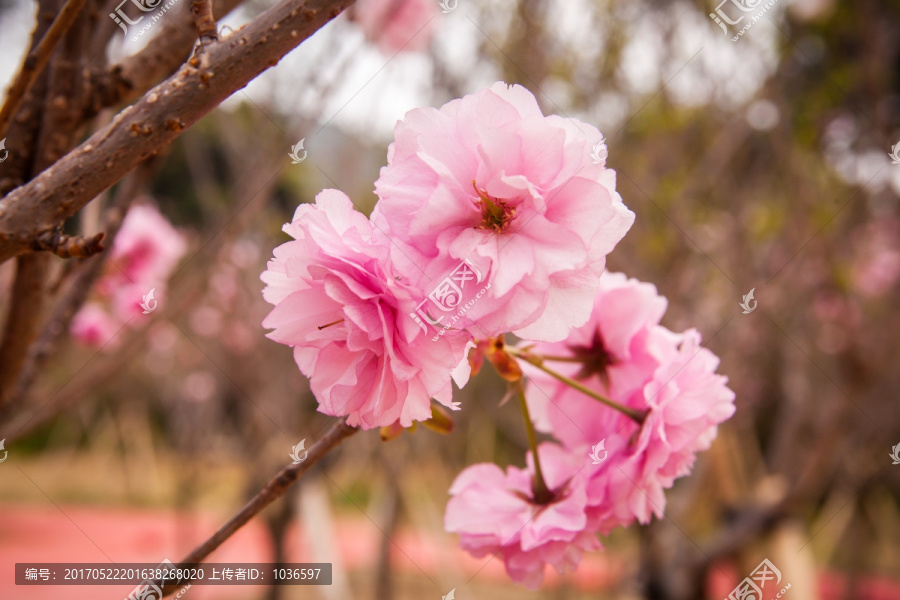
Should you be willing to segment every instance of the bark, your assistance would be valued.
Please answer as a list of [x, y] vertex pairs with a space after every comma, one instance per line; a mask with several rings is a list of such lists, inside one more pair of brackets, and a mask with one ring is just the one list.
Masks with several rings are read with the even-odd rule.
[[[185, 34], [184, 31], [193, 31], [193, 18], [190, 10], [181, 10], [167, 16], [158, 34], [139, 52], [125, 58], [119, 63], [103, 68], [94, 69], [88, 75], [92, 95], [85, 108], [83, 118], [87, 120], [95, 116], [100, 110], [121, 103], [135, 100], [163, 79], [171, 76], [190, 55], [196, 39]], [[213, 3], [214, 14], [220, 18], [231, 12], [243, 0], [218, 0]], [[115, 32], [121, 31], [116, 27]]]
[[34, 249], [40, 236], [51, 232], [101, 192], [109, 188], [142, 161], [165, 147], [234, 92], [242, 88], [346, 8], [354, 0], [285, 0], [227, 38], [207, 45], [174, 75], [148, 92], [140, 101], [122, 111], [112, 122], [30, 182], [12, 192], [0, 201], [0, 262]]

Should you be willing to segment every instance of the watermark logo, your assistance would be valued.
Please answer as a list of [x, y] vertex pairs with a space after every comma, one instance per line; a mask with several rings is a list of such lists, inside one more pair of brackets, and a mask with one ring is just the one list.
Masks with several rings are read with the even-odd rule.
[[5, 146], [6, 138], [3, 138], [0, 142], [0, 151], [2, 151], [2, 155], [0, 155], [0, 163], [4, 162], [7, 158], [9, 153], [5, 148]]
[[148, 314], [154, 311], [158, 304], [154, 297], [155, 288], [152, 288], [147, 294], [142, 296], [142, 301], [139, 306], [143, 309], [143, 314]]
[[[742, 296], [743, 300], [739, 305], [743, 310], [743, 314], [748, 314], [752, 312], [756, 308], [758, 303], [754, 298], [754, 294], [755, 288], [752, 288], [749, 293]], [[753, 302], [751, 307], [750, 302]]]
[[593, 146], [590, 156], [592, 159], [594, 164], [599, 164], [604, 163], [608, 157], [608, 149], [605, 140], [602, 136], [600, 142]]
[[5, 442], [5, 438], [2, 440], [0, 440], [0, 451], [2, 451], [2, 458], [0, 458], [0, 463], [4, 462], [7, 459], [8, 451], [5, 450], [4, 446]]
[[608, 455], [608, 451], [605, 450], [605, 438], [597, 444], [593, 446], [589, 455], [592, 461], [592, 464], [600, 464], [605, 461]]
[[[458, 4], [458, 0], [440, 0], [440, 6], [442, 9], [442, 13], [445, 14], [451, 12], [457, 8]], [[451, 598], [447, 600], [453, 600]]]
[[[744, 23], [740, 30], [735, 30], [731, 41], [736, 42], [778, 2], [778, 0], [769, 0], [764, 5], [762, 0], [723, 0], [717, 5], [714, 13], [710, 13], [709, 17], [722, 29], [725, 36], [729, 35], [729, 26], [737, 26], [744, 21]], [[756, 11], [752, 16], [743, 13], [749, 13]], [[722, 7], [726, 5], [731, 5], [726, 9]]]
[[454, 588], [447, 594], [442, 596], [442, 600], [455, 600], [455, 588]]
[[[307, 156], [307, 152], [304, 148], [305, 137], [292, 147], [289, 156], [292, 160], [292, 164], [298, 164], [304, 161]], [[299, 155], [300, 151], [302, 151], [302, 156]]]
[[[900, 141], [898, 143], [892, 146], [889, 156], [892, 160], [892, 164], [900, 164]], [[2, 142], [0, 142], [0, 149], [2, 149]], [[0, 159], [0, 162], [2, 162], [2, 159]]]
[[[749, 576], [743, 579], [733, 591], [729, 594], [725, 600], [762, 600], [763, 596], [763, 591], [770, 580], [774, 580], [773, 582], [774, 586], [779, 585], [782, 579], [782, 574], [768, 559], [764, 559]], [[779, 599], [791, 588], [791, 584], [789, 583], [774, 596]]]
[[[308, 451], [305, 451], [305, 438], [297, 444], [298, 445], [293, 446], [290, 455], [293, 460], [293, 464], [299, 464], [305, 461], [308, 455]], [[302, 450], [302, 457], [300, 454]]]
[[162, 600], [163, 593], [160, 587], [155, 584], [154, 580], [161, 580], [164, 586], [167, 576], [175, 566], [171, 561], [165, 559], [154, 569], [150, 569], [152, 572], [148, 578], [134, 589], [128, 596], [128, 600]]
[[[132, 41], [135, 41], [150, 29], [152, 28], [155, 23], [161, 19], [164, 14], [178, 2], [178, 0], [169, 0], [162, 6], [160, 6], [162, 0], [123, 0], [109, 16], [116, 24], [120, 26], [125, 34], [128, 35], [128, 25], [137, 25], [147, 17], [151, 20], [144, 24], [139, 32], [132, 37]], [[143, 13], [157, 12], [153, 15], [143, 14], [133, 20], [126, 15], [122, 7], [130, 1]]]
[[[428, 329], [426, 322], [437, 330], [437, 335], [433, 337], [431, 341], [436, 341], [449, 329], [484, 295], [491, 286], [489, 282], [477, 292], [469, 295], [471, 299], [463, 303], [466, 292], [471, 290], [473, 286], [482, 283], [484, 278], [481, 272], [471, 263], [464, 258], [455, 269], [435, 287], [426, 299], [422, 301], [410, 315], [427, 335]], [[432, 317], [428, 310], [424, 307], [428, 302], [442, 312], [451, 314]]]
[[[892, 454], [889, 454], [893, 461], [893, 465], [900, 464], [900, 444], [896, 444], [898, 445], [892, 447]], [[2, 441], [0, 441], [0, 449], [2, 449]]]

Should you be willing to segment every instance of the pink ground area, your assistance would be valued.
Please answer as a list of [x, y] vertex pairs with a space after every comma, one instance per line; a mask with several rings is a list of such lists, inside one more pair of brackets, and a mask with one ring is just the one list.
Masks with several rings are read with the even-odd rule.
[[[72, 506], [67, 505], [43, 507], [0, 504], [0, 598], [38, 600], [122, 600], [134, 586], [15, 586], [14, 564], [24, 562], [140, 562], [157, 564], [166, 558], [176, 562], [223, 523], [229, 515], [203, 514], [178, 514], [172, 511]], [[479, 581], [506, 583], [508, 579], [499, 560], [474, 559], [453, 545], [410, 531], [400, 531], [394, 538], [394, 563], [398, 570], [413, 574], [424, 572], [432, 577], [442, 566], [456, 569], [467, 580], [476, 574]], [[341, 562], [348, 571], [371, 571], [374, 566], [382, 533], [370, 520], [360, 517], [340, 519], [336, 527], [338, 558], [318, 557], [319, 562]], [[272, 558], [268, 533], [258, 519], [250, 522], [210, 557], [209, 562], [270, 562]], [[597, 591], [616, 587], [624, 576], [625, 566], [614, 556], [600, 552], [585, 557], [569, 582], [578, 589]], [[211, 599], [236, 600], [262, 596], [262, 588], [251, 586], [192, 586], [189, 597], [195, 600]], [[869, 576], [859, 583], [855, 597], [859, 600], [900, 600], [900, 581]], [[714, 569], [709, 584], [711, 597], [726, 597], [740, 578], [735, 570], [726, 564], [720, 569]], [[818, 580], [822, 600], [841, 600], [847, 584], [845, 577], [825, 572]], [[298, 528], [294, 525], [288, 535], [289, 561], [310, 562], [314, 560]], [[549, 573], [545, 586], [551, 587], [560, 583], [556, 573]]]
[[[45, 507], [0, 504], [0, 598], [39, 600], [123, 600], [134, 586], [15, 586], [14, 563], [35, 562], [140, 562], [157, 564], [166, 558], [176, 562], [211, 534], [227, 519], [228, 515], [202, 514], [179, 514], [162, 510], [86, 507], [65, 505]], [[477, 573], [479, 581], [508, 583], [501, 561], [473, 558], [454, 546], [441, 543], [414, 532], [401, 531], [394, 537], [393, 560], [398, 570], [414, 574], [425, 572], [431, 575], [449, 562], [468, 579]], [[339, 559], [348, 571], [369, 570], [374, 568], [382, 533], [370, 520], [361, 518], [341, 518], [336, 527]], [[249, 523], [211, 555], [207, 562], [271, 562], [271, 547], [266, 529], [258, 519]], [[613, 557], [597, 554], [587, 557], [574, 575], [576, 586], [594, 590], [607, 588], [620, 580], [624, 567]], [[214, 598], [223, 600], [261, 597], [263, 588], [256, 586], [192, 586], [189, 597], [195, 600]], [[314, 561], [298, 528], [294, 525], [288, 535], [289, 561], [294, 562]], [[553, 573], [547, 578], [547, 585], [558, 583], [560, 579]], [[327, 557], [318, 557], [318, 562], [335, 562]]]

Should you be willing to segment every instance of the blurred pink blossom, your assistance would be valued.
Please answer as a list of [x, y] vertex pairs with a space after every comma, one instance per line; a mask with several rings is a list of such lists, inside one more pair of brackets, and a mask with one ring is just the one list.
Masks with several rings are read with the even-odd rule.
[[273, 340], [293, 347], [296, 364], [309, 379], [321, 413], [348, 417], [348, 423], [366, 429], [390, 425], [398, 420], [405, 427], [431, 417], [430, 398], [451, 407], [451, 371], [459, 367], [457, 384], [462, 385], [467, 377], [465, 351], [469, 337], [456, 331], [435, 341], [411, 317], [421, 294], [398, 278], [391, 265], [387, 243], [375, 237], [371, 222], [353, 208], [349, 198], [338, 190], [325, 190], [317, 196], [315, 205], [299, 205], [292, 221], [282, 228], [295, 239], [276, 248], [262, 279], [266, 284], [264, 298], [275, 307], [263, 322]]
[[505, 474], [497, 465], [483, 463], [468, 467], [459, 474], [449, 490], [451, 497], [447, 505], [444, 522], [446, 530], [461, 535], [461, 547], [478, 558], [497, 553], [502, 559], [511, 578], [535, 590], [543, 581], [545, 564], [550, 564], [561, 573], [575, 568], [584, 552], [599, 549], [600, 543], [593, 531], [586, 510], [587, 498], [583, 478], [577, 477], [581, 461], [556, 444], [545, 443], [538, 448], [542, 470], [549, 489], [554, 493], [549, 503], [539, 504], [535, 501], [531, 482], [535, 470], [530, 455], [528, 469], [508, 467]]
[[352, 8], [352, 17], [369, 40], [385, 53], [393, 54], [399, 51], [421, 51], [427, 49], [433, 37], [435, 28], [434, 17], [439, 14], [437, 0], [358, 0]]
[[186, 242], [184, 238], [155, 207], [149, 204], [137, 204], [129, 210], [114, 241], [109, 260], [116, 267], [109, 270], [102, 284], [116, 286], [117, 280], [124, 278], [126, 282], [146, 287], [145, 294], [150, 288], [164, 285], [186, 250]]
[[510, 332], [530, 340], [562, 341], [571, 328], [587, 322], [607, 255], [630, 227], [634, 218], [615, 190], [615, 173], [590, 157], [593, 147], [602, 142], [601, 132], [589, 125], [553, 115], [544, 117], [532, 93], [520, 86], [498, 82], [489, 88], [445, 104], [441, 109], [426, 108], [411, 110], [395, 129], [395, 139], [388, 151], [388, 161], [375, 185], [379, 199], [372, 217], [379, 229], [391, 237], [392, 256], [398, 269], [425, 290], [441, 281], [465, 258], [491, 281], [490, 292], [465, 313], [474, 324], [468, 328], [479, 339]]
[[885, 295], [900, 277], [900, 251], [888, 248], [877, 248], [872, 251], [869, 256], [858, 264], [853, 274], [853, 282], [856, 289], [866, 297], [877, 297]]
[[114, 347], [114, 337], [121, 327], [123, 323], [109, 315], [98, 303], [86, 303], [73, 318], [70, 327], [70, 332], [74, 339], [85, 345], [97, 348], [102, 347], [110, 341], [110, 347]]
[[144, 314], [143, 298], [153, 291], [152, 307], [156, 307], [165, 295], [165, 289], [172, 272], [187, 249], [187, 244], [184, 235], [176, 230], [154, 206], [146, 202], [132, 206], [126, 215], [121, 228], [115, 238], [102, 276], [96, 285], [97, 301], [84, 307], [74, 318], [70, 330], [76, 340], [93, 346], [93, 334], [87, 333], [111, 327], [117, 330], [131, 320]]
[[881, 216], [877, 219], [857, 229], [853, 235], [855, 248], [851, 279], [853, 287], [858, 293], [867, 298], [876, 298], [884, 296], [900, 278], [900, 243], [900, 222], [895, 217]]

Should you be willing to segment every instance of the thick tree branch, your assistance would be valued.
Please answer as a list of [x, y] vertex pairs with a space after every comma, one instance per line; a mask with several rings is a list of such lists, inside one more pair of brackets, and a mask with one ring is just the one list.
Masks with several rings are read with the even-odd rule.
[[0, 139], [4, 138], [7, 127], [20, 102], [50, 58], [57, 44], [65, 33], [71, 27], [87, 0], [67, 0], [65, 4], [42, 39], [26, 58], [23, 65], [9, 89], [6, 100], [0, 110]]
[[[183, 565], [200, 563], [253, 517], [278, 498], [307, 471], [328, 453], [345, 439], [357, 432], [359, 428], [348, 426], [343, 418], [334, 423], [324, 435], [309, 448], [307, 456], [303, 462], [286, 466], [276, 475], [238, 512], [214, 534], [183, 559], [179, 564]], [[163, 588], [163, 594], [168, 595], [176, 591], [178, 586], [168, 585]]]
[[[84, 33], [85, 22], [89, 17], [81, 18], [77, 10], [72, 10], [72, 2], [67, 2], [31, 54], [37, 54], [51, 36], [65, 33], [65, 39], [53, 56], [44, 76], [47, 85], [36, 87], [46, 89], [40, 126], [36, 144], [30, 150], [32, 160], [30, 175], [35, 175], [56, 160], [74, 144], [75, 133], [79, 125], [77, 115], [80, 111], [75, 63], [79, 55], [79, 42]], [[49, 255], [33, 261], [36, 256], [19, 256], [10, 310], [6, 321], [0, 355], [0, 409], [6, 404], [19, 373], [37, 333], [45, 302], [46, 288], [45, 282], [49, 265]], [[38, 241], [60, 256], [85, 255], [99, 251], [102, 236], [89, 239], [67, 236], [58, 231], [43, 235]], [[68, 9], [71, 20], [77, 18], [82, 27], [73, 27], [60, 21]], [[57, 9], [54, 1], [43, 3], [43, 9]], [[39, 99], [33, 98], [31, 102], [37, 103]], [[29, 64], [27, 60], [22, 73]]]
[[170, 78], [148, 92], [138, 103], [123, 110], [112, 122], [30, 182], [12, 192], [0, 202], [0, 262], [27, 251], [36, 250], [35, 241], [44, 232], [51, 231], [89, 202], [92, 198], [112, 185], [138, 164], [176, 139], [181, 133], [262, 72], [277, 63], [282, 57], [351, 4], [353, 0], [284, 0], [224, 40], [210, 43], [202, 57], [193, 59]]
[[[84, 119], [89, 119], [96, 115], [101, 109], [136, 99], [161, 80], [171, 75], [189, 56], [194, 45], [195, 38], [184, 33], [193, 30], [193, 19], [190, 10], [180, 10], [167, 17], [159, 33], [139, 52], [124, 59], [119, 63], [100, 70], [92, 71], [88, 76], [93, 94], [85, 109]], [[243, 0], [214, 0], [213, 5], [214, 14], [220, 19], [232, 11]]]
[[18, 256], [16, 263], [16, 276], [11, 295], [11, 302], [3, 334], [3, 343], [0, 347], [0, 406], [1, 408], [24, 361], [29, 347], [35, 336], [41, 315], [45, 292], [44, 283], [50, 255], [37, 254]]
[[[10, 153], [5, 161], [0, 164], [0, 195], [4, 195], [33, 177], [36, 152], [41, 128], [49, 77], [47, 71], [42, 71], [25, 94], [9, 126], [7, 144]], [[55, 0], [40, 1], [36, 27], [32, 34], [32, 42], [28, 52], [33, 53], [51, 26], [60, 7]]]

